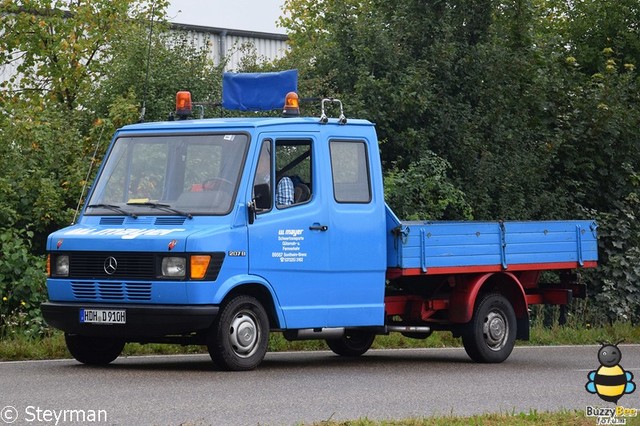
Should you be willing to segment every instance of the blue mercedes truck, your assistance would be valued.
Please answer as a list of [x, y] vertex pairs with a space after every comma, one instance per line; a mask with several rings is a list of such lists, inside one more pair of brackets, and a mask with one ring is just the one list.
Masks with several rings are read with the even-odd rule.
[[[335, 354], [359, 357], [369, 349], [376, 335], [398, 332], [413, 338], [426, 338], [435, 330], [449, 330], [461, 338], [469, 357], [478, 362], [503, 362], [511, 353], [515, 340], [529, 338], [529, 307], [534, 304], [568, 305], [572, 298], [586, 296], [577, 271], [597, 265], [596, 223], [589, 220], [522, 222], [474, 222], [400, 221], [385, 203], [379, 147], [374, 124], [363, 119], [327, 118], [323, 102], [322, 117], [297, 117], [297, 100], [293, 94], [287, 101], [284, 117], [189, 119], [127, 125], [115, 133], [77, 222], [48, 236], [48, 301], [41, 306], [46, 323], [63, 331], [72, 357], [85, 364], [107, 364], [118, 358], [126, 342], [197, 344], [206, 346], [215, 364], [223, 370], [255, 369], [266, 355], [269, 333], [280, 332], [288, 339], [323, 339]], [[542, 271], [556, 271], [558, 279], [541, 283]], [[178, 119], [188, 115], [189, 100], [178, 109]]]

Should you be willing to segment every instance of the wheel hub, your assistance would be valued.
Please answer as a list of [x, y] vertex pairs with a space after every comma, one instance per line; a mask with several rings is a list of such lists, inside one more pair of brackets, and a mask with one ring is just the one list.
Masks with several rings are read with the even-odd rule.
[[247, 312], [243, 313], [239, 313], [232, 322], [229, 331], [229, 339], [232, 347], [238, 356], [245, 357], [249, 357], [256, 350], [259, 337], [259, 333], [255, 318]]
[[507, 339], [508, 333], [508, 325], [503, 315], [500, 312], [490, 311], [484, 323], [483, 334], [488, 345], [493, 350], [500, 350], [504, 345]]
[[238, 340], [241, 345], [246, 346], [250, 344], [253, 340], [255, 336], [255, 330], [252, 324], [243, 323], [238, 331]]

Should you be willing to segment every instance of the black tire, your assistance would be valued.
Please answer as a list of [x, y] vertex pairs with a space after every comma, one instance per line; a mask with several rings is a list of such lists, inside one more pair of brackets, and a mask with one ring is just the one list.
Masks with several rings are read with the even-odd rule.
[[375, 334], [367, 331], [346, 331], [342, 337], [335, 339], [327, 339], [326, 342], [330, 349], [337, 355], [348, 357], [357, 357], [362, 355], [369, 350], [375, 338]]
[[517, 324], [514, 310], [510, 302], [502, 294], [490, 293], [479, 297], [472, 319], [466, 326], [462, 336], [464, 348], [471, 359], [481, 363], [500, 363], [507, 359], [514, 347], [517, 330]]
[[223, 305], [220, 313], [210, 330], [207, 342], [208, 351], [215, 364], [222, 369], [232, 371], [243, 371], [255, 369], [262, 361], [267, 351], [269, 334], [269, 321], [265, 310], [259, 301], [252, 296], [241, 295], [233, 298]]
[[73, 357], [78, 361], [84, 364], [91, 365], [107, 365], [117, 358], [121, 353], [125, 344], [123, 340], [101, 337], [92, 337], [65, 333], [65, 340], [67, 348]]

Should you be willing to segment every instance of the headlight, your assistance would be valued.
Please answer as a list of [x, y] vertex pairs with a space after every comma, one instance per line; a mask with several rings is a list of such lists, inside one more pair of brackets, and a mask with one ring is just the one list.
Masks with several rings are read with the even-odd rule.
[[186, 257], [165, 257], [162, 259], [161, 272], [163, 277], [185, 278], [186, 270]]
[[55, 276], [65, 277], [69, 276], [69, 255], [60, 255], [56, 256], [55, 263], [55, 268], [54, 272]]

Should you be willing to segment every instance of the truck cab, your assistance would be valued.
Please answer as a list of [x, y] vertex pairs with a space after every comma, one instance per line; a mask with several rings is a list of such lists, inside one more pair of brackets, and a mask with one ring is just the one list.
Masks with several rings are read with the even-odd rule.
[[[50, 266], [48, 282], [49, 300], [42, 308], [47, 323], [65, 331], [70, 352], [82, 362], [101, 363], [119, 353], [124, 341], [198, 343], [213, 346], [211, 332], [225, 315], [225, 307], [241, 300], [232, 317], [234, 365], [214, 354], [225, 350], [212, 348], [212, 357], [225, 367], [236, 369], [252, 366], [256, 348], [260, 359], [264, 354], [268, 330], [318, 330], [331, 328], [383, 326], [386, 264], [385, 207], [376, 133], [371, 122], [351, 119], [346, 125], [333, 118], [324, 123], [312, 118], [243, 118], [168, 121], [125, 126], [116, 132], [77, 224], [51, 234], [47, 243]], [[282, 187], [288, 185], [290, 194], [282, 195]]]

